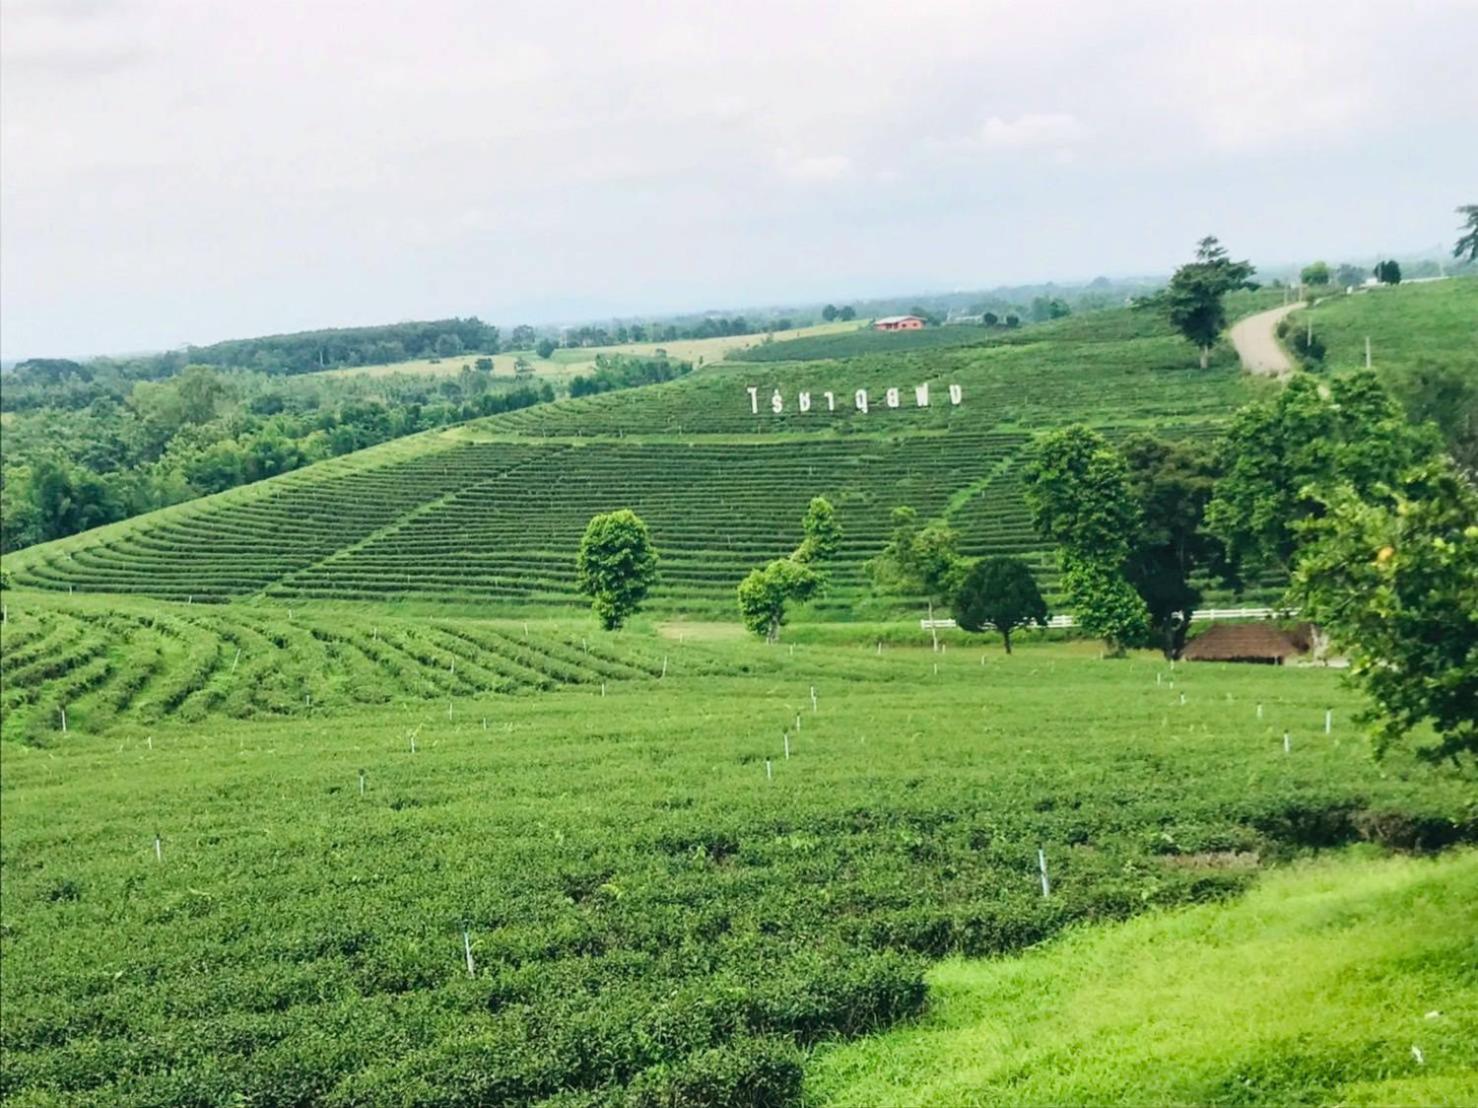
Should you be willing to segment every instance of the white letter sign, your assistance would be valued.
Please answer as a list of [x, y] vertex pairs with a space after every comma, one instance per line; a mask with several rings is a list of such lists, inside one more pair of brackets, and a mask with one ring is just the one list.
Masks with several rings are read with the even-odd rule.
[[857, 410], [863, 413], [868, 413], [868, 395], [866, 389], [858, 389], [855, 393], [855, 403]]
[[926, 383], [921, 385], [915, 386], [916, 406], [921, 407], [929, 406], [929, 385]]
[[746, 390], [749, 394], [751, 402], [752, 414], [758, 414], [758, 404], [757, 399], [758, 387], [748, 387]]
[[802, 412], [809, 412], [811, 408], [811, 392], [803, 391], [799, 393], [799, 410]]

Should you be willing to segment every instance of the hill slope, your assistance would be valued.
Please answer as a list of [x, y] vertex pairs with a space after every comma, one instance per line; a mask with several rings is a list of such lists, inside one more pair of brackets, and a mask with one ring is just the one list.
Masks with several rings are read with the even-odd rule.
[[[1170, 436], [1205, 436], [1269, 382], [1249, 380], [1224, 348], [1206, 371], [1195, 368], [1190, 348], [1150, 314], [1118, 309], [1060, 320], [972, 345], [797, 362], [718, 363], [666, 384], [543, 405], [400, 441], [242, 489], [22, 552], [5, 560], [19, 584], [50, 589], [137, 594], [196, 602], [262, 596], [293, 602], [395, 598], [457, 604], [501, 603], [507, 611], [569, 606], [573, 601], [573, 558], [579, 535], [592, 513], [631, 506], [649, 520], [664, 564], [653, 610], [730, 615], [733, 587], [748, 568], [794, 547], [804, 506], [814, 494], [834, 500], [846, 537], [833, 588], [816, 610], [835, 615], [884, 614], [910, 601], [869, 596], [862, 566], [882, 545], [891, 508], [904, 504], [958, 527], [966, 553], [1017, 552], [1031, 557], [1050, 593], [1055, 582], [1051, 561], [1030, 529], [1018, 487], [1023, 451], [1037, 430], [1081, 419], [1115, 435], [1143, 427]], [[1397, 290], [1417, 304], [1464, 297], [1478, 308], [1478, 282], [1455, 282]], [[1451, 324], [1420, 335], [1422, 351], [1464, 345], [1469, 329]], [[1348, 298], [1347, 312], [1390, 303], [1373, 295]], [[914, 388], [928, 385], [929, 405], [917, 405]]]

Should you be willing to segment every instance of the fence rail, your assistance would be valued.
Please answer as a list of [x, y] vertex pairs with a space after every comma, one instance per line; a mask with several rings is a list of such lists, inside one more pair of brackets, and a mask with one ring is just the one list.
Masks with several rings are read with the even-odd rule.
[[[1297, 611], [1260, 607], [1244, 607], [1242, 608], [1203, 609], [1193, 612], [1193, 620], [1221, 620], [1234, 619], [1253, 620], [1292, 617]], [[924, 619], [919, 621], [922, 630], [948, 629], [956, 626], [956, 621], [950, 618]], [[1072, 616], [1063, 614], [1050, 617], [1046, 625], [1050, 628], [1070, 628], [1076, 625]]]

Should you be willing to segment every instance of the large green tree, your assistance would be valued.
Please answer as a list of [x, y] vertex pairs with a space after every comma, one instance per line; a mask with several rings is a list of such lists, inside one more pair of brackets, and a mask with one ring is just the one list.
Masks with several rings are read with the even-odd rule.
[[637, 610], [657, 577], [658, 556], [645, 523], [630, 509], [597, 515], [590, 520], [581, 542], [576, 564], [578, 590], [592, 598], [592, 608], [606, 630], [618, 629]]
[[1433, 459], [1363, 493], [1341, 480], [1313, 494], [1324, 511], [1303, 524], [1304, 543], [1290, 594], [1305, 616], [1318, 622], [1350, 660], [1352, 678], [1371, 698], [1365, 721], [1374, 724], [1378, 751], [1428, 723], [1439, 741], [1418, 750], [1430, 758], [1478, 757], [1478, 493], [1447, 461]]
[[1002, 634], [1005, 653], [1011, 654], [1011, 634], [1017, 628], [1031, 623], [1046, 626], [1048, 618], [1047, 607], [1029, 567], [1022, 559], [1012, 556], [992, 556], [977, 561], [965, 575], [954, 600], [954, 616], [959, 627], [974, 632], [993, 629]]
[[1127, 438], [1122, 447], [1130, 493], [1139, 508], [1139, 520], [1126, 565], [1127, 577], [1146, 605], [1161, 648], [1167, 658], [1177, 658], [1183, 648], [1191, 619], [1202, 599], [1202, 590], [1192, 582], [1198, 571], [1222, 568], [1221, 545], [1202, 528], [1218, 470], [1212, 449], [1191, 441], [1165, 441], [1143, 433]]
[[1437, 438], [1433, 428], [1413, 426], [1373, 372], [1364, 370], [1328, 381], [1297, 375], [1271, 400], [1246, 406], [1237, 413], [1221, 447], [1222, 476], [1206, 509], [1206, 528], [1223, 544], [1231, 566], [1241, 570], [1291, 572], [1300, 540], [1300, 523], [1324, 511], [1321, 502], [1309, 492], [1313, 486], [1341, 480], [1360, 496], [1436, 450]]
[[1466, 258], [1467, 262], [1478, 261], [1478, 204], [1468, 204], [1456, 209], [1457, 213], [1465, 218], [1465, 223], [1461, 229], [1462, 233], [1454, 246], [1453, 257], [1460, 259]]
[[[916, 510], [907, 506], [898, 506], [891, 513], [892, 530], [885, 548], [868, 563], [867, 570], [875, 585], [882, 589], [921, 594], [927, 599], [931, 614], [935, 605], [947, 606], [952, 602], [968, 566], [960, 554], [958, 535], [952, 528], [940, 523], [921, 525]], [[934, 643], [937, 650], [937, 631], [934, 631]]]
[[1126, 578], [1125, 567], [1140, 520], [1123, 459], [1093, 430], [1077, 425], [1047, 434], [1037, 441], [1026, 467], [1025, 499], [1038, 532], [1057, 545], [1062, 574], [1061, 583], [1078, 625], [1092, 635], [1103, 638], [1110, 655], [1121, 656], [1125, 647], [1142, 636], [1149, 620], [1147, 608]]
[[1137, 306], [1163, 311], [1172, 325], [1199, 350], [1201, 368], [1208, 368], [1211, 350], [1227, 323], [1224, 295], [1237, 288], [1251, 287], [1250, 279], [1256, 269], [1247, 261], [1233, 261], [1214, 236], [1207, 236], [1198, 242], [1195, 260], [1178, 268], [1166, 288], [1157, 294], [1137, 302]]
[[835, 555], [840, 546], [843, 533], [835, 517], [835, 510], [828, 500], [819, 496], [812, 499], [802, 522], [804, 539], [788, 557], [774, 559], [764, 567], [753, 569], [738, 585], [737, 598], [742, 620], [747, 628], [772, 643], [778, 641], [780, 628], [785, 623], [787, 605], [791, 602], [803, 602], [820, 594], [828, 582], [821, 564]]

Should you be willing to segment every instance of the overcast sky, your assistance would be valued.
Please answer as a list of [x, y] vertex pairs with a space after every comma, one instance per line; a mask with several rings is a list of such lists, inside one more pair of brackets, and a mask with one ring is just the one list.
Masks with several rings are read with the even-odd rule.
[[1426, 249], [1456, 238], [1456, 204], [1478, 201], [1478, 0], [990, 3], [985, 0], [698, 3], [315, 0], [3, 0], [0, 49], [0, 350], [6, 358], [144, 350], [268, 332], [466, 314], [505, 324], [1169, 271], [1206, 232], [1262, 263]]

